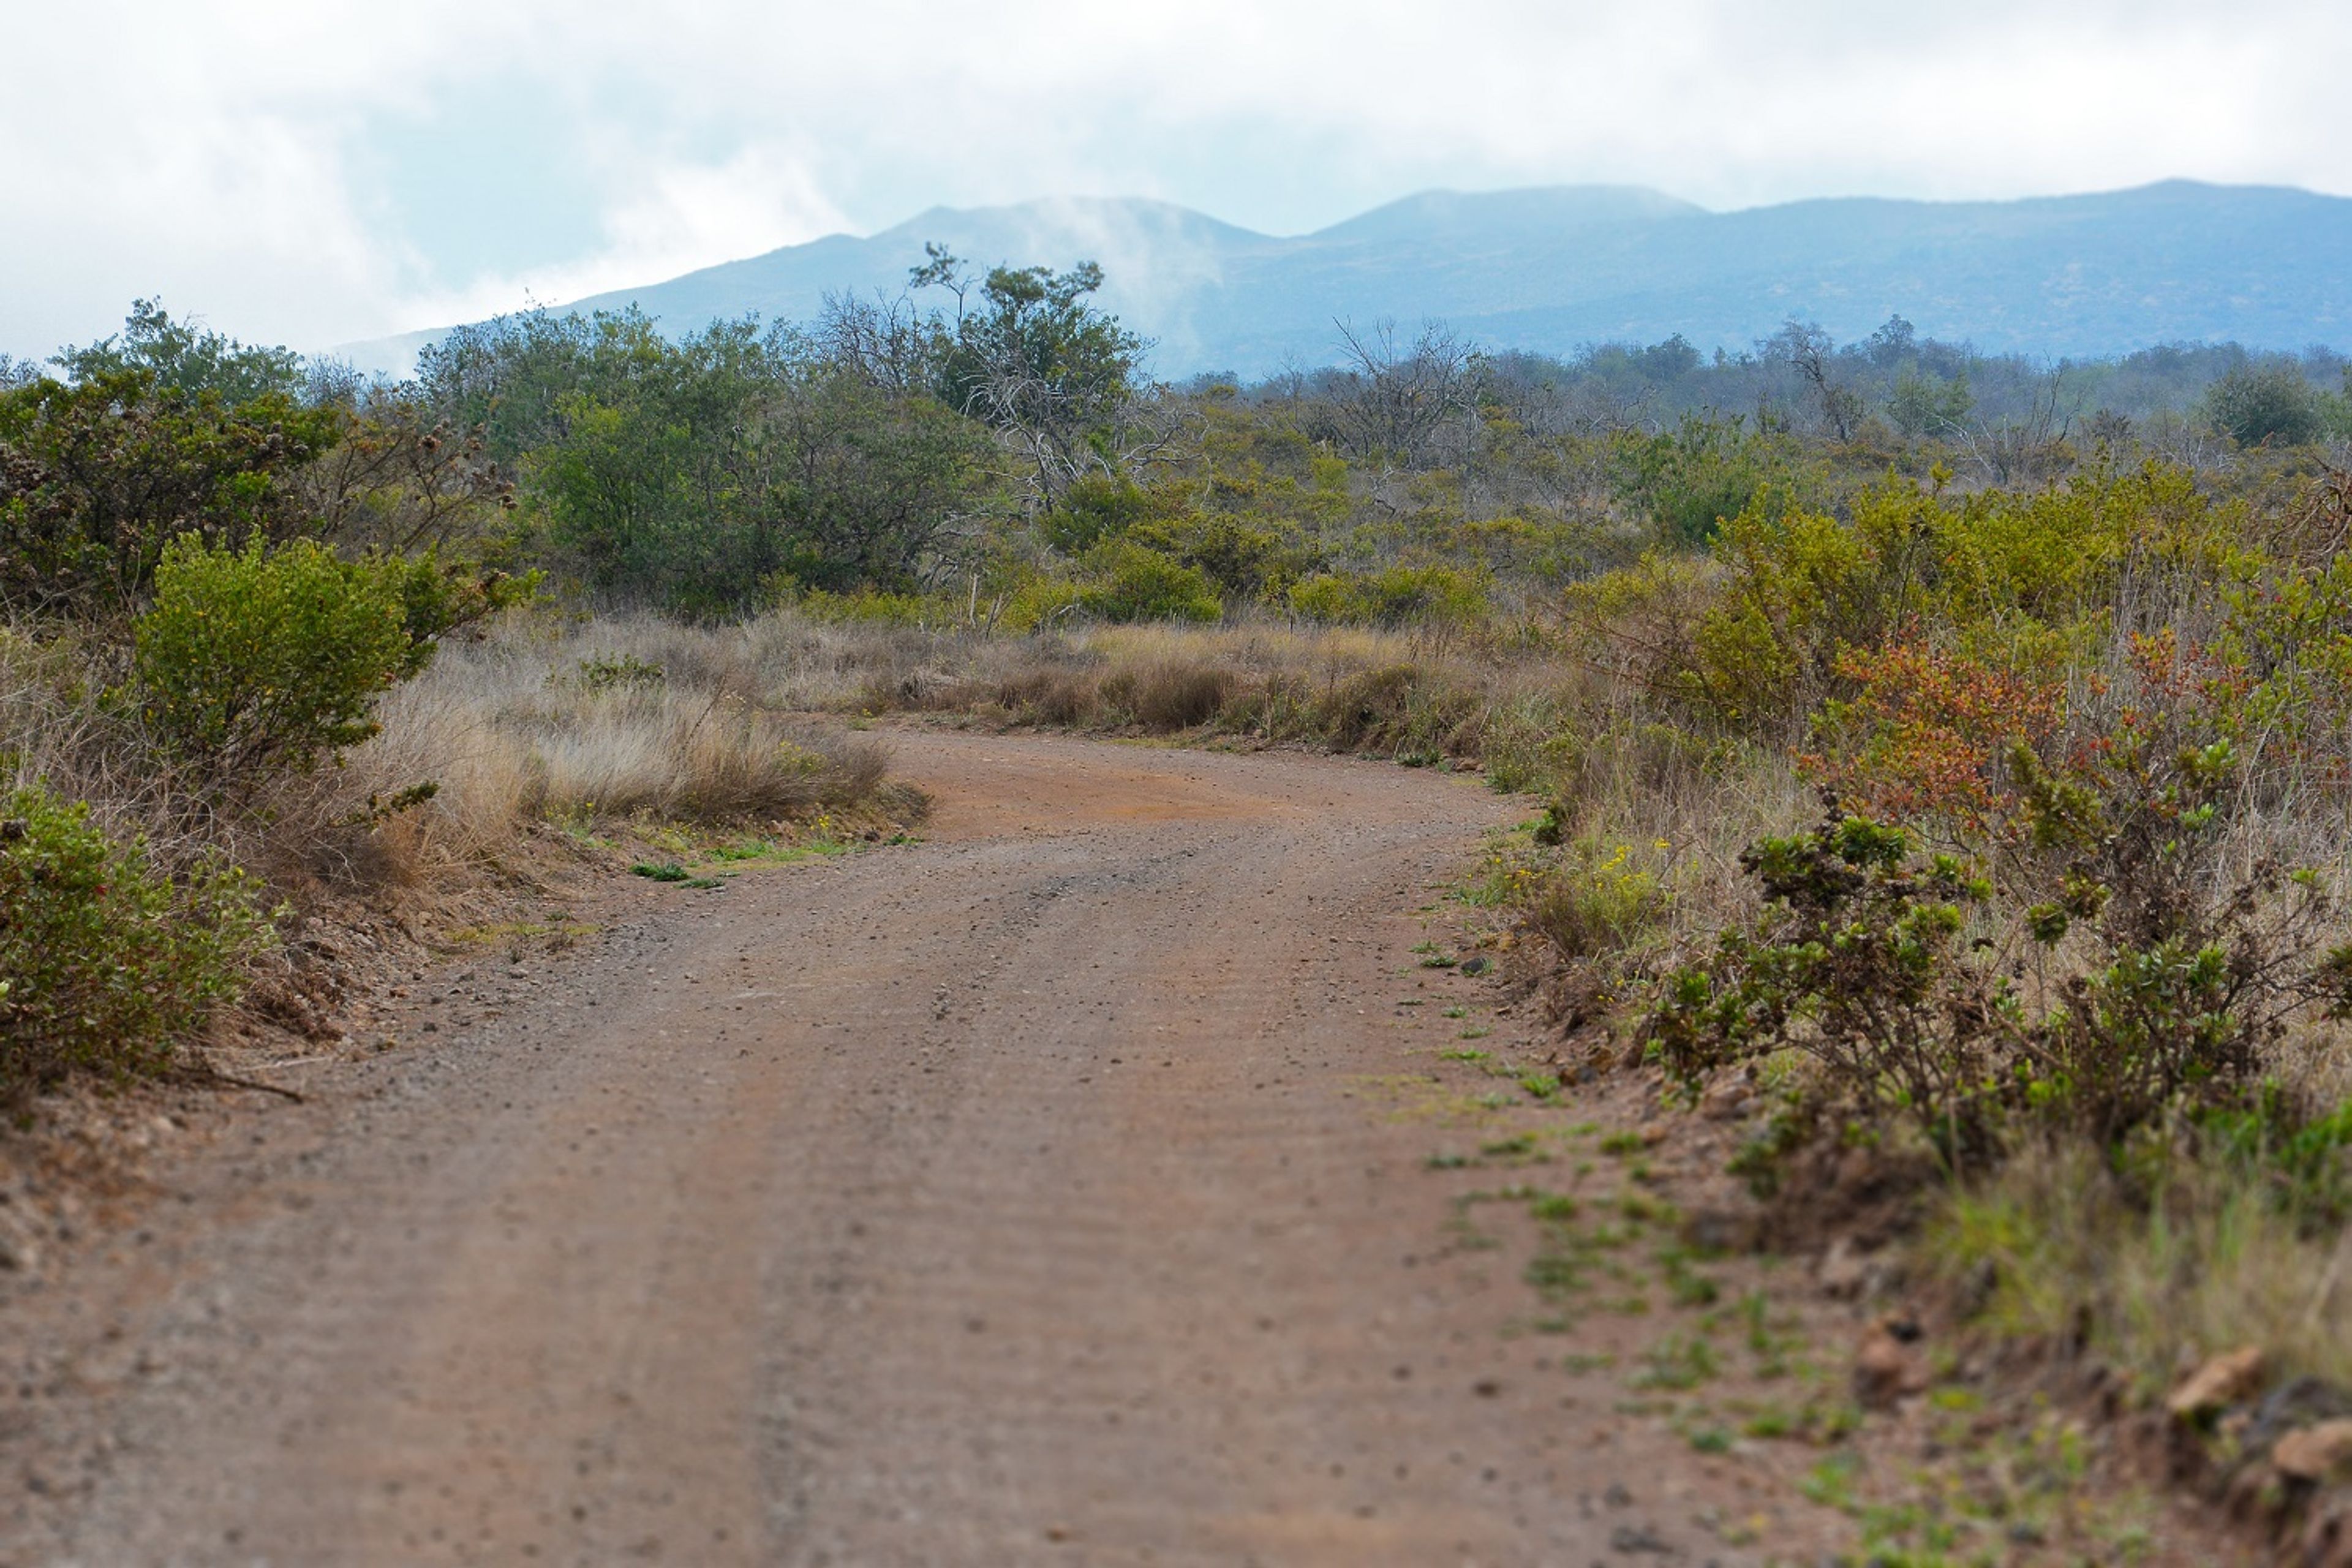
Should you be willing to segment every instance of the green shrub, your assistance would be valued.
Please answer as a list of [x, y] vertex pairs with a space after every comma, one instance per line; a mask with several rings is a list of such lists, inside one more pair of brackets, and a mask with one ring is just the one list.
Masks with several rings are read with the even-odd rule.
[[[1670, 895], [1663, 878], [1629, 845], [1620, 844], [1605, 855], [1600, 844], [1585, 838], [1575, 843], [1537, 893], [1528, 919], [1565, 956], [1579, 959], [1614, 959], [1646, 941], [1665, 913]], [[1557, 842], [1558, 813], [1548, 812], [1546, 819]]]
[[1328, 625], [1346, 624], [1353, 618], [1357, 601], [1350, 581], [1341, 576], [1328, 573], [1313, 575], [1289, 587], [1286, 599], [1293, 612], [1315, 622]]
[[1060, 504], [1039, 518], [1040, 531], [1055, 548], [1072, 555], [1082, 554], [1106, 539], [1118, 537], [1151, 512], [1152, 496], [1129, 479], [1089, 474], [1072, 482], [1062, 494]]
[[[1865, 1125], [1907, 1121], [1953, 1165], [1985, 1166], [2036, 1125], [2121, 1153], [2161, 1137], [2175, 1120], [2233, 1116], [2255, 1102], [2263, 1052], [2314, 1000], [2352, 997], [2352, 949], [2319, 956], [2336, 908], [2316, 874], [2235, 862], [2223, 832], [2243, 773], [2229, 742], [2188, 744], [2202, 721], [2179, 710], [2155, 719], [2130, 708], [2061, 771], [2019, 742], [2006, 759], [2017, 792], [2014, 810], [1962, 844], [2001, 869], [2000, 888], [1955, 855], [1918, 856], [1906, 829], [1842, 813], [1833, 795], [1816, 831], [1760, 840], [1740, 860], [1768, 901], [1753, 928], [1723, 931], [1713, 958], [1670, 975], [1643, 1028], [1674, 1073], [1694, 1084], [1719, 1067], [1794, 1047], [1821, 1063], [1825, 1107]], [[2038, 975], [2059, 963], [2031, 1011], [2022, 948]], [[2296, 1130], [2273, 1119], [2265, 1135]]]
[[1948, 856], [1917, 862], [1903, 831], [1838, 813], [1833, 803], [1816, 831], [1761, 840], [1742, 856], [1741, 867], [1759, 881], [1769, 905], [1753, 930], [1726, 930], [1711, 960], [1668, 975], [1643, 1031], [1673, 1074], [1694, 1085], [1718, 1068], [1795, 1047], [1821, 1062], [1834, 1109], [1872, 1126], [1899, 1118], [1911, 1123], [1955, 1163], [1979, 1160], [1997, 1146], [2001, 1100], [2000, 1047], [2015, 1009], [2004, 983], [1977, 963], [1964, 936], [1968, 908], [1990, 896], [1991, 889]]
[[2240, 446], [2251, 447], [2266, 444], [2291, 446], [2318, 440], [2326, 431], [2326, 411], [2321, 394], [2298, 367], [2276, 364], [2268, 368], [2239, 367], [2221, 376], [2208, 388], [2202, 402], [2202, 413], [2214, 428]]
[[157, 573], [154, 604], [136, 623], [132, 683], [150, 731], [167, 752], [216, 780], [278, 768], [308, 770], [320, 759], [376, 733], [368, 711], [379, 693], [415, 668], [417, 650], [406, 626], [405, 567], [399, 563], [344, 563], [324, 547], [303, 540], [269, 550], [257, 539], [240, 551], [210, 547], [190, 535], [168, 546]]
[[1723, 521], [1748, 510], [1768, 486], [1790, 482], [1800, 473], [1791, 446], [1784, 437], [1748, 428], [1743, 419], [1686, 414], [1674, 431], [1647, 435], [1627, 433], [1617, 439], [1611, 453], [1612, 484], [1621, 502], [1648, 517], [1663, 542], [1690, 546], [1706, 544]]
[[28, 785], [0, 797], [0, 1098], [14, 1102], [79, 1070], [129, 1075], [159, 1071], [201, 1027], [214, 1006], [234, 999], [242, 988], [244, 961], [268, 945], [273, 935], [250, 878], [214, 861], [174, 881], [154, 868], [142, 844], [117, 844], [89, 823], [86, 805], [64, 804], [42, 788]]
[[1223, 601], [1206, 574], [1167, 555], [1126, 540], [1113, 538], [1092, 548], [1082, 560], [1090, 578], [1077, 602], [1087, 614], [1108, 622], [1159, 620], [1213, 622], [1223, 618]]
[[89, 364], [87, 375], [69, 385], [46, 378], [15, 391], [0, 390], [0, 588], [13, 604], [73, 616], [108, 616], [135, 606], [145, 595], [172, 538], [185, 531], [221, 546], [305, 534], [316, 526], [297, 476], [342, 439], [344, 415], [334, 407], [303, 407], [281, 388], [232, 405], [216, 392], [166, 385], [152, 367]]
[[1488, 614], [1490, 583], [1485, 573], [1440, 564], [1400, 565], [1353, 577], [1322, 574], [1303, 579], [1289, 589], [1286, 599], [1294, 613], [1327, 625], [1432, 625], [1460, 627], [1479, 624]]
[[845, 594], [816, 589], [790, 601], [800, 614], [819, 624], [898, 626], [940, 625], [952, 621], [961, 606], [950, 606], [944, 600], [916, 594], [888, 593], [866, 585]]

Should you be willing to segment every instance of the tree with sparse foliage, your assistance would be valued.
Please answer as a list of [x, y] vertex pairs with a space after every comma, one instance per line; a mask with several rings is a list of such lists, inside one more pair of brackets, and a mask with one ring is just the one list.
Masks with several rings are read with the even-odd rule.
[[[1050, 508], [1074, 481], [1088, 474], [1117, 475], [1133, 456], [1131, 406], [1141, 390], [1137, 380], [1146, 342], [1087, 301], [1104, 282], [1101, 267], [1088, 260], [1059, 273], [1044, 267], [992, 268], [974, 289], [959, 259], [934, 246], [929, 261], [912, 274], [917, 287], [949, 289], [959, 306], [939, 371], [940, 395], [950, 406], [988, 424], [1012, 441], [1021, 455], [1040, 510]], [[1156, 443], [1156, 432], [1143, 431], [1145, 447]]]

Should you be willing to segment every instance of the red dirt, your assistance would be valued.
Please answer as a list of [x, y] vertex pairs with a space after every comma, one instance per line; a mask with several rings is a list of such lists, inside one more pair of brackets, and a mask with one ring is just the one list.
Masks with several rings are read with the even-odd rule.
[[[1459, 778], [1332, 758], [1166, 752], [1055, 738], [901, 736], [896, 768], [938, 798], [926, 842], [742, 875], [720, 893], [633, 886], [636, 914], [571, 955], [403, 1003], [397, 1050], [307, 1068], [310, 1103], [250, 1112], [226, 1141], [166, 1160], [157, 1223], [10, 1311], [57, 1348], [23, 1356], [27, 1381], [0, 1445], [31, 1484], [0, 1522], [0, 1561], [93, 1563], [1242, 1564], [1743, 1563], [1816, 1546], [1819, 1519], [1790, 1516], [1738, 1464], [1701, 1459], [1660, 1423], [1614, 1414], [1623, 1382], [1570, 1372], [1563, 1352], [1628, 1353], [1657, 1327], [1518, 1339], [1532, 1300], [1508, 1263], [1448, 1252], [1460, 1183], [1423, 1168], [1443, 1138], [1383, 1087], [1425, 1077], [1462, 1029], [1444, 1003], [1494, 1008], [1493, 987], [1416, 963], [1437, 892], [1518, 806]], [[1734, 1551], [1694, 1521], [1754, 1518], [1762, 1538]], [[1531, 1031], [1502, 1016], [1493, 1047], [1529, 1046]]]

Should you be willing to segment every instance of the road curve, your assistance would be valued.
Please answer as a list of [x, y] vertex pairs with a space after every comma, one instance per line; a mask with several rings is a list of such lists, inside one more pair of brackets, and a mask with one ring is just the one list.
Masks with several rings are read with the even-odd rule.
[[1447, 1196], [1422, 1168], [1432, 1131], [1383, 1113], [1379, 1081], [1427, 1068], [1454, 1033], [1439, 999], [1475, 983], [1415, 965], [1426, 903], [1515, 805], [1458, 777], [1297, 753], [1207, 754], [1033, 737], [904, 732], [896, 767], [939, 798], [924, 843], [745, 875], [719, 894], [646, 889], [647, 910], [481, 1017], [365, 1067], [330, 1070], [311, 1105], [265, 1117], [263, 1165], [229, 1168], [126, 1321], [142, 1365], [121, 1373], [101, 1467], [32, 1560], [90, 1564], [572, 1563], [811, 1564], [1583, 1564], [1624, 1547], [1622, 1521], [1591, 1500], [1639, 1458], [1581, 1426], [1502, 1327], [1527, 1305], [1516, 1279], [1430, 1264], [1445, 1236]]

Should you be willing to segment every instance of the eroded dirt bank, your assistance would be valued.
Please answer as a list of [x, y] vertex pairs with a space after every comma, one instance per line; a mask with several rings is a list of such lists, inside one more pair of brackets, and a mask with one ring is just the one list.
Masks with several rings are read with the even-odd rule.
[[0, 1436], [28, 1477], [0, 1556], [12, 1563], [312, 1564], [413, 1563], [1488, 1564], [1748, 1561], [1691, 1526], [1703, 1509], [1757, 1508], [1664, 1430], [1614, 1419], [1545, 1363], [1565, 1347], [1503, 1332], [1528, 1306], [1516, 1277], [1444, 1258], [1450, 1199], [1424, 1169], [1430, 1130], [1382, 1112], [1379, 1083], [1427, 1067], [1457, 1031], [1439, 1000], [1475, 983], [1415, 965], [1427, 903], [1514, 805], [1463, 780], [1340, 759], [1159, 752], [1055, 738], [905, 734], [896, 765], [940, 801], [926, 843], [745, 875], [719, 894], [646, 889], [651, 912], [507, 988], [499, 1016], [443, 1004], [443, 1028], [373, 1061], [313, 1068], [310, 1102], [253, 1115], [250, 1146], [189, 1156], [173, 1176], [189, 1216], [26, 1312], [78, 1339]]

